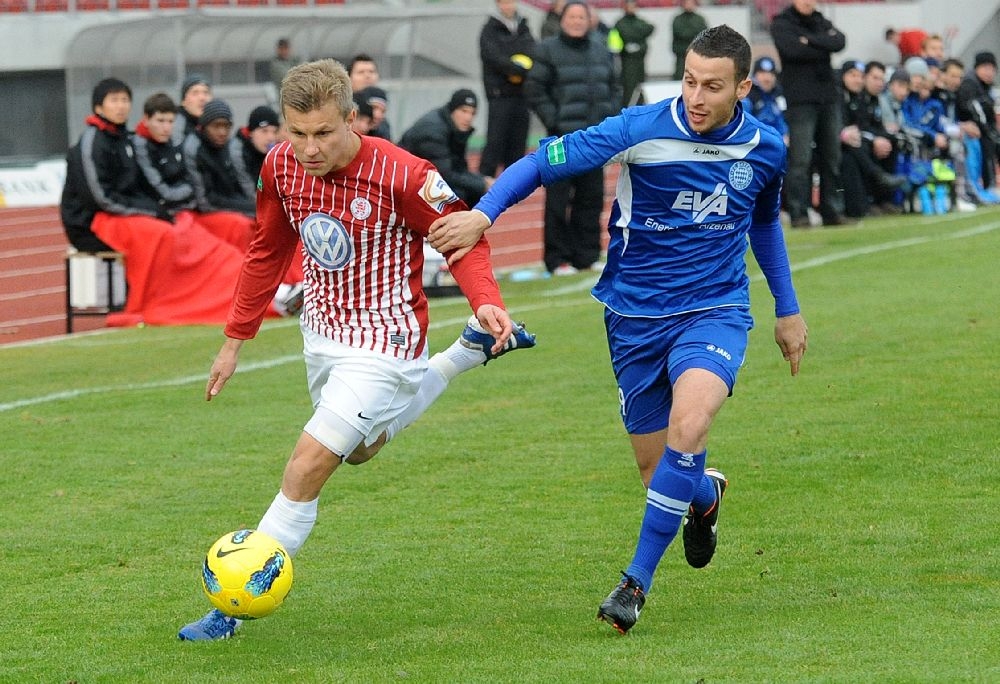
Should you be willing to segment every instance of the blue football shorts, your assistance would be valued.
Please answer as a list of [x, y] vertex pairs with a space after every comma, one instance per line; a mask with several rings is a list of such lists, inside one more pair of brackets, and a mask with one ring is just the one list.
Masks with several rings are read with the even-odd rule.
[[612, 366], [619, 388], [622, 418], [628, 434], [646, 434], [667, 428], [672, 402], [672, 385], [685, 370], [696, 368], [708, 370], [722, 379], [732, 393], [738, 371], [744, 360], [749, 331], [753, 326], [753, 320], [747, 309], [739, 307], [723, 307], [659, 318], [626, 317], [605, 309], [605, 321]]

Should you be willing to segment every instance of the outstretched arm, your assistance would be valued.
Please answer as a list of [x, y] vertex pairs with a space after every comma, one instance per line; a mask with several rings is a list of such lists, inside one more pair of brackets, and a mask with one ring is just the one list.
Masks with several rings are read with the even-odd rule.
[[473, 210], [446, 214], [433, 222], [429, 230], [428, 240], [431, 246], [443, 254], [450, 252], [448, 263], [453, 264], [466, 255], [502, 212], [525, 198], [541, 185], [541, 176], [533, 155], [529, 154], [504, 171]]

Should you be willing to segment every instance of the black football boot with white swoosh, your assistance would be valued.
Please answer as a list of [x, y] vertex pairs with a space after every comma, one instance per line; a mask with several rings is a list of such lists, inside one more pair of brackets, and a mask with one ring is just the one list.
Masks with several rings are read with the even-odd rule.
[[645, 593], [636, 580], [630, 576], [623, 573], [622, 581], [608, 596], [601, 605], [597, 615], [598, 619], [609, 623], [620, 633], [624, 635], [637, 621], [645, 602]]
[[685, 557], [689, 565], [695, 568], [703, 568], [712, 560], [717, 546], [717, 532], [719, 512], [722, 499], [728, 485], [728, 481], [722, 473], [709, 467], [704, 473], [712, 480], [716, 490], [716, 501], [707, 511], [696, 512], [693, 506], [689, 506], [688, 512], [685, 517], [683, 529], [683, 541]]

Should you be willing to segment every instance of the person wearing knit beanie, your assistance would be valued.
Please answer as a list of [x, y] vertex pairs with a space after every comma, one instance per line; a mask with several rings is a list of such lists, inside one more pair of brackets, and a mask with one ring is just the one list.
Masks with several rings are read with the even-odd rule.
[[459, 89], [454, 92], [451, 97], [448, 104], [448, 111], [452, 112], [462, 106], [468, 106], [474, 109], [478, 109], [478, 99], [475, 93], [469, 89]]
[[216, 120], [223, 119], [232, 124], [233, 120], [233, 112], [229, 105], [223, 100], [213, 100], [206, 104], [199, 119], [199, 126], [203, 129]]
[[203, 75], [196, 73], [192, 73], [183, 80], [180, 91], [181, 95], [178, 110], [178, 117], [172, 137], [175, 146], [182, 144], [186, 136], [194, 132], [198, 125], [200, 117], [206, 104], [212, 100], [212, 93], [211, 86]]
[[266, 105], [261, 105], [251, 111], [248, 122], [248, 128], [251, 132], [263, 127], [279, 127], [280, 121], [278, 113], [273, 109]]

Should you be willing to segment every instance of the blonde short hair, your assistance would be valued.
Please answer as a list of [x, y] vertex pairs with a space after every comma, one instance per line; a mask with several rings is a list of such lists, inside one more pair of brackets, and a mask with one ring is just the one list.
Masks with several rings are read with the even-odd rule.
[[353, 95], [349, 76], [341, 63], [332, 59], [325, 59], [293, 66], [286, 74], [282, 81], [280, 95], [280, 104], [282, 109], [289, 108], [304, 113], [320, 109], [332, 101], [338, 108], [345, 119], [354, 108]]

